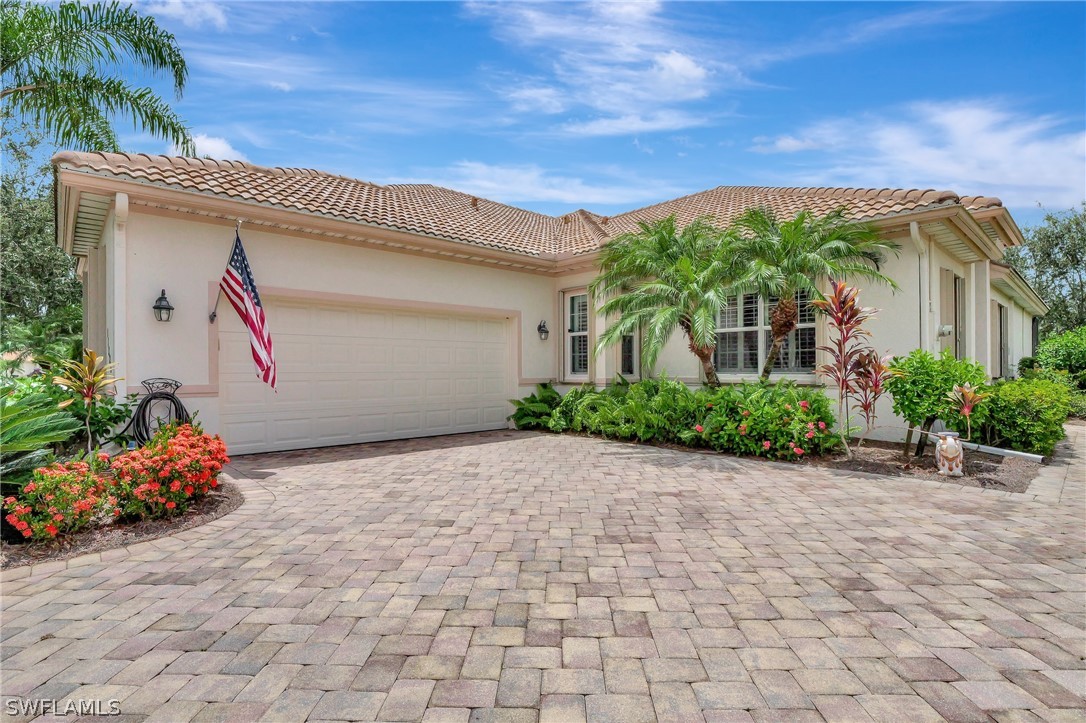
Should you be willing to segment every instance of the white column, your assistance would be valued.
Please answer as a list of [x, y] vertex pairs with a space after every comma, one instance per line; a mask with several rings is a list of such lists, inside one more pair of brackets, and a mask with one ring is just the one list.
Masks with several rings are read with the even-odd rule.
[[968, 318], [972, 326], [969, 335], [969, 356], [987, 369], [990, 377], [992, 370], [992, 361], [990, 355], [991, 326], [990, 261], [983, 260], [970, 264], [970, 281], [971, 291], [968, 295], [969, 306], [968, 311]]
[[126, 321], [127, 305], [126, 250], [126, 231], [129, 212], [129, 199], [127, 194], [118, 192], [115, 197], [115, 202], [111, 246], [108, 250], [107, 286], [108, 292], [107, 315], [108, 313], [110, 359], [115, 365], [113, 376], [127, 380], [118, 385], [122, 391], [128, 383], [126, 359], [127, 353]]

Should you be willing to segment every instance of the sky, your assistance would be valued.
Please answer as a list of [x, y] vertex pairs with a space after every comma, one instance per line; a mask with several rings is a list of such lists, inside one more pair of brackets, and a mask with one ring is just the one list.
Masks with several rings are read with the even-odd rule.
[[[1086, 201], [1086, 3], [789, 3], [269, 2], [149, 0], [136, 5], [176, 35], [191, 69], [188, 84], [175, 109], [191, 124], [200, 154], [273, 166], [314, 168], [380, 183], [433, 183], [552, 215], [583, 208], [607, 215], [720, 185], [897, 187], [949, 189], [962, 194], [1001, 197], [1022, 226], [1040, 222], [1043, 210], [1064, 210]], [[126, 129], [120, 135], [126, 150], [168, 153], [166, 143]], [[167, 81], [133, 75], [137, 79], [171, 95]]]

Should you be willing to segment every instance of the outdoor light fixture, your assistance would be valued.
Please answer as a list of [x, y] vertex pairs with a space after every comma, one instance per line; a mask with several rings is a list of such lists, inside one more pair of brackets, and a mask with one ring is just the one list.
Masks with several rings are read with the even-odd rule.
[[546, 341], [549, 336], [549, 330], [545, 320], [542, 320], [537, 327], [537, 331], [541, 340]]
[[170, 303], [167, 297], [164, 289], [162, 289], [160, 297], [156, 301], [153, 306], [156, 319], [161, 322], [169, 322], [171, 318], [174, 308]]

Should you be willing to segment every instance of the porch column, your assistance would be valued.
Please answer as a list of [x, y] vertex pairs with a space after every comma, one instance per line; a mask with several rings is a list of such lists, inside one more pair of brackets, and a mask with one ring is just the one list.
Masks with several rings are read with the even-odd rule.
[[990, 355], [991, 325], [990, 261], [982, 260], [970, 264], [970, 278], [971, 292], [968, 296], [969, 303], [968, 317], [973, 327], [969, 335], [968, 356], [984, 366], [990, 377], [992, 370]]
[[[113, 376], [120, 379], [127, 379], [127, 368], [126, 361], [127, 353], [126, 323], [127, 301], [126, 252], [126, 231], [129, 212], [129, 199], [126, 193], [119, 193], [115, 195], [112, 235], [111, 243], [107, 251], [107, 337], [109, 361], [115, 364]], [[127, 381], [119, 386], [122, 390]]]

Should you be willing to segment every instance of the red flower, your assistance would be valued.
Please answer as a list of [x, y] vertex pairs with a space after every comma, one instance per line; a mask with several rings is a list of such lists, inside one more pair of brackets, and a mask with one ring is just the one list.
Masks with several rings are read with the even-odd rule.
[[167, 501], [164, 506], [168, 509], [173, 509], [176, 507], [176, 503], [172, 501]]
[[809, 410], [809, 402], [806, 400], [801, 400], [799, 403], [801, 408], [805, 410]]
[[794, 451], [796, 455], [802, 455], [804, 454], [804, 450], [802, 448], [798, 447], [794, 447], [793, 451]]
[[763, 442], [763, 447], [765, 450], [769, 450], [772, 446], [770, 441], [768, 440], [767, 440]]
[[704, 431], [704, 430], [703, 426], [699, 424], [695, 426], [695, 430], [700, 433]]
[[57, 528], [51, 524], [47, 524], [45, 528], [46, 531], [50, 536], [55, 537], [58, 532], [58, 528]]
[[750, 415], [750, 411], [744, 409], [742, 412], [742, 416], [747, 417]]

